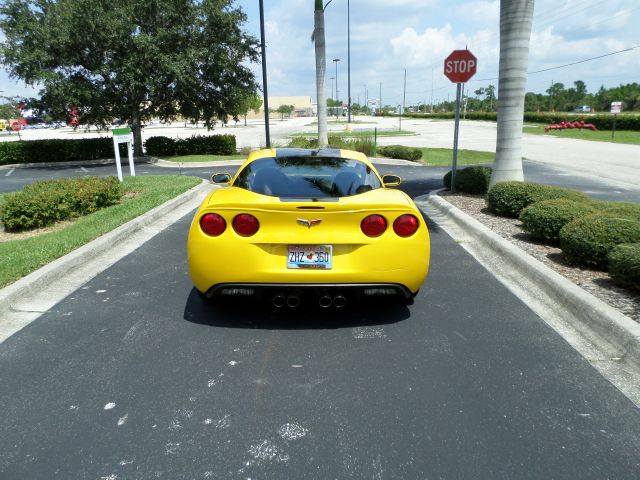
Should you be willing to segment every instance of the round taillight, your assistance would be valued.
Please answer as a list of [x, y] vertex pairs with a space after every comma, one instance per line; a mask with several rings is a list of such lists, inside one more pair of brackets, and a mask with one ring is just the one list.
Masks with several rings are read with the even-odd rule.
[[240, 214], [235, 217], [232, 224], [234, 229], [239, 235], [248, 237], [254, 235], [258, 231], [259, 227], [259, 223], [256, 217], [252, 215], [248, 214]]
[[398, 236], [405, 237], [411, 236], [417, 231], [419, 224], [418, 219], [414, 215], [406, 214], [400, 216], [394, 221], [393, 228], [395, 232]]
[[362, 220], [361, 225], [361, 229], [364, 234], [370, 237], [377, 237], [383, 234], [387, 227], [387, 223], [384, 217], [380, 215], [374, 214], [368, 216]]
[[213, 213], [207, 213], [201, 217], [200, 222], [200, 226], [203, 232], [208, 235], [213, 236], [218, 236], [224, 232], [226, 228], [226, 222], [223, 217], [217, 214]]

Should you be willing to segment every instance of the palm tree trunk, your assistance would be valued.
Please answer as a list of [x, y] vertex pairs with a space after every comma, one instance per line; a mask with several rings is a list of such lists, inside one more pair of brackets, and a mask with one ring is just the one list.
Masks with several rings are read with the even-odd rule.
[[324, 85], [326, 73], [326, 59], [325, 44], [324, 21], [324, 13], [321, 0], [316, 0], [315, 5], [314, 28], [314, 35], [316, 66], [317, 107], [318, 123], [318, 140], [320, 148], [326, 147], [328, 143], [327, 130], [327, 113], [326, 100], [324, 90]]
[[529, 49], [534, 6], [534, 0], [501, 0], [500, 11], [500, 45], [497, 140], [496, 157], [490, 184], [502, 181], [524, 181], [522, 165], [522, 136], [524, 105]]

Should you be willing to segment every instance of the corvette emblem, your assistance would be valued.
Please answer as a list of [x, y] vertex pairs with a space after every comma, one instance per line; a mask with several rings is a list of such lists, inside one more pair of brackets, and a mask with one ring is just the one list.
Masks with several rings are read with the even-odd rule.
[[301, 225], [306, 226], [309, 228], [316, 225], [320, 224], [322, 220], [320, 219], [309, 220], [303, 219], [297, 219], [297, 222]]

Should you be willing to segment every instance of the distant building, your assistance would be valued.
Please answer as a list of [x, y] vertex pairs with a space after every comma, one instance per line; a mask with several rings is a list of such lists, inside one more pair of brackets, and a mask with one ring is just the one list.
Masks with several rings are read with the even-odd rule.
[[[274, 112], [282, 105], [292, 105], [294, 108], [294, 112], [291, 116], [300, 117], [309, 117], [315, 115], [315, 104], [312, 103], [311, 96], [269, 96], [269, 109]], [[251, 110], [247, 116], [249, 118], [258, 118], [264, 116], [264, 102], [259, 114], [254, 114]], [[280, 118], [280, 114], [272, 113], [273, 118]]]

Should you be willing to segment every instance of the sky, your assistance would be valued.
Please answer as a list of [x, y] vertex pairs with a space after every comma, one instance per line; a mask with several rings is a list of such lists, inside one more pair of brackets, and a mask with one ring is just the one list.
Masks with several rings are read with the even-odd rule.
[[[467, 48], [478, 58], [478, 71], [466, 87], [469, 93], [492, 84], [498, 86], [499, 36], [499, 0], [350, 0], [351, 52], [351, 96], [353, 102], [364, 103], [365, 99], [381, 98], [384, 105], [402, 104], [404, 72], [406, 68], [406, 104], [429, 103], [455, 98], [455, 86], [443, 74], [444, 59], [454, 50]], [[583, 60], [640, 45], [640, 0], [536, 0], [528, 70], [534, 72]], [[315, 101], [315, 58], [312, 38], [314, 0], [264, 0], [266, 48], [269, 96], [309, 95]], [[602, 86], [609, 87], [640, 81], [640, 47], [630, 51], [567, 67], [528, 75], [527, 91], [542, 93], [554, 82], [561, 82], [569, 89], [577, 79], [585, 82], [589, 92], [595, 92]], [[347, 0], [332, 0], [325, 11], [327, 69], [326, 96], [336, 96], [335, 74], [337, 57], [337, 89], [341, 100], [347, 100]], [[235, 4], [244, 10], [248, 18], [244, 29], [259, 39], [260, 33], [258, 0], [237, 0]], [[0, 72], [0, 95], [35, 95], [35, 90], [8, 78], [6, 72]], [[250, 65], [261, 85], [262, 81], [261, 64]]]

